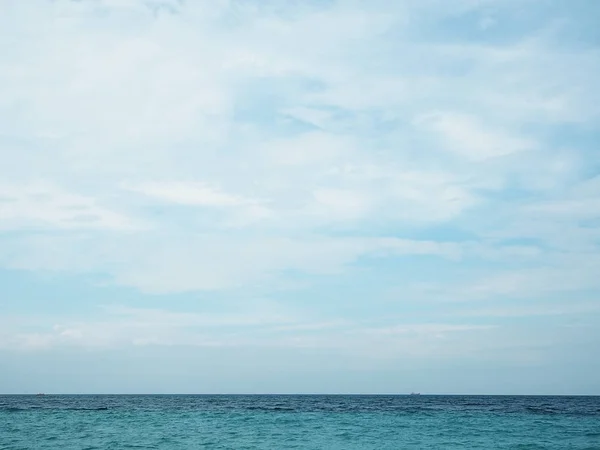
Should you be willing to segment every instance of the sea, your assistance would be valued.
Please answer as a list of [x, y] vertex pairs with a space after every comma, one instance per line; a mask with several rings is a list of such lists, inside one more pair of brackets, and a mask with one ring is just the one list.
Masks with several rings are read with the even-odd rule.
[[33, 449], [87, 450], [96, 449], [417, 449], [600, 449], [600, 397], [501, 396], [367, 395], [52, 395], [36, 396], [0, 395], [0, 450]]

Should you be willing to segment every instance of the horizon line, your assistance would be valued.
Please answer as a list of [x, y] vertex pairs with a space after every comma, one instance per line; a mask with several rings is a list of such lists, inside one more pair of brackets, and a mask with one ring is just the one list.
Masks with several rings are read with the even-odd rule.
[[87, 393], [51, 393], [39, 392], [37, 393], [0, 393], [0, 396], [382, 396], [413, 397], [417, 396], [424, 397], [445, 396], [468, 397], [466, 396], [489, 397], [600, 397], [600, 394], [498, 394], [488, 393], [484, 394], [480, 393], [95, 393], [91, 392]]

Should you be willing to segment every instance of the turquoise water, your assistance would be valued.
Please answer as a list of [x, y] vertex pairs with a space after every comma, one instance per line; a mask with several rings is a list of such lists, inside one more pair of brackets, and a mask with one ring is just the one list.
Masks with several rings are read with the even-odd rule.
[[500, 449], [600, 449], [600, 397], [520, 397], [461, 396], [0, 396], [0, 449], [244, 449], [456, 449], [461, 448]]

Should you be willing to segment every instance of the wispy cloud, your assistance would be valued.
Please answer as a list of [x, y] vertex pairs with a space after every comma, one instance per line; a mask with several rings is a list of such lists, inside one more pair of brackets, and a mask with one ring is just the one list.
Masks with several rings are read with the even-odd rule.
[[68, 229], [75, 230], [79, 229], [118, 230], [124, 231], [144, 228], [143, 221], [100, 205], [94, 197], [72, 193], [59, 189], [51, 183], [38, 182], [31, 184], [0, 185], [0, 230], [45, 229]]
[[459, 113], [446, 113], [440, 112], [430, 114], [417, 118], [417, 125], [438, 134], [442, 142], [446, 144], [449, 149], [457, 154], [470, 160], [483, 160], [535, 148], [537, 144], [535, 141], [521, 137], [508, 135], [500, 131], [484, 128], [475, 117]]
[[221, 191], [204, 183], [162, 182], [164, 183], [150, 182], [130, 187], [129, 189], [157, 199], [184, 205], [216, 207], [229, 207], [241, 205], [252, 202], [241, 197], [228, 194]]

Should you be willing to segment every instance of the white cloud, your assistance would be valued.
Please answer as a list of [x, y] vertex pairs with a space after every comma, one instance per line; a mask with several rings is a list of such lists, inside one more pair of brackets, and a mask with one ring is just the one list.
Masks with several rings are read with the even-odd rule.
[[511, 135], [505, 132], [488, 129], [474, 117], [460, 113], [437, 112], [418, 117], [416, 124], [439, 134], [441, 145], [460, 156], [470, 160], [479, 161], [526, 150], [535, 149], [537, 145], [533, 140]]
[[0, 185], [0, 230], [40, 229], [51, 228], [76, 230], [81, 229], [116, 230], [131, 230], [140, 229], [144, 226], [141, 221], [132, 219], [127, 216], [103, 207], [92, 197], [67, 192], [51, 184], [39, 182], [25, 185]]
[[349, 355], [364, 356], [375, 359], [397, 358], [400, 354], [409, 357], [421, 357], [436, 353], [445, 356], [454, 354], [459, 350], [451, 348], [457, 341], [487, 332], [498, 327], [469, 324], [429, 323], [391, 324], [370, 325], [364, 321], [355, 322], [342, 319], [323, 320], [294, 312], [273, 309], [273, 304], [252, 303], [241, 306], [241, 310], [236, 313], [184, 313], [160, 309], [133, 308], [117, 306], [107, 307], [102, 315], [94, 319], [61, 318], [54, 325], [48, 326], [56, 318], [39, 316], [35, 323], [28, 319], [13, 317], [3, 322], [4, 335], [0, 337], [0, 348], [9, 347], [35, 351], [69, 347], [81, 347], [91, 349], [149, 345], [156, 346], [228, 347], [241, 349], [248, 348], [329, 349]]
[[573, 222], [574, 220], [591, 219], [600, 217], [600, 177], [596, 176], [594, 178], [577, 183], [561, 195], [554, 196], [552, 199], [534, 203], [526, 207], [527, 212], [533, 215], [537, 215], [549, 217], [554, 221], [562, 221]]
[[437, 292], [432, 292], [431, 299], [435, 298], [458, 302], [478, 300], [494, 301], [513, 298], [528, 300], [560, 295], [566, 293], [570, 294], [578, 292], [600, 289], [600, 282], [596, 275], [600, 266], [600, 260], [594, 256], [583, 256], [577, 255], [573, 257], [567, 257], [551, 260], [552, 264], [545, 264], [534, 268], [530, 267], [512, 270], [498, 270], [462, 284], [446, 285]]
[[[530, 246], [495, 249], [497, 240], [475, 246], [407, 239], [405, 233], [437, 227], [467, 228], [473, 239], [543, 233], [545, 225], [530, 219], [536, 213], [570, 222], [570, 242], [592, 243], [596, 234], [572, 225], [575, 218], [590, 218], [598, 207], [595, 194], [575, 192], [563, 198], [558, 192], [578, 178], [590, 157], [583, 150], [570, 152], [553, 143], [549, 126], [591, 125], [600, 112], [593, 75], [598, 69], [597, 50], [580, 48], [564, 51], [554, 45], [556, 35], [544, 29], [493, 44], [475, 36], [473, 42], [423, 34], [419, 27], [475, 10], [474, 28], [491, 18], [493, 2], [367, 2], [309, 3], [169, 2], [161, 11], [135, 0], [123, 2], [15, 1], [3, 3], [0, 24], [10, 42], [0, 53], [0, 176], [7, 181], [0, 194], [0, 229], [57, 229], [74, 232], [60, 237], [34, 235], [9, 243], [0, 252], [1, 264], [14, 269], [104, 273], [119, 283], [152, 292], [218, 289], [280, 281], [284, 271], [338, 274], [354, 262], [374, 254], [422, 254], [510, 263], [511, 258], [536, 260], [537, 251]], [[536, 193], [544, 201], [523, 205], [493, 203], [513, 186]], [[502, 223], [502, 232], [479, 224], [487, 219]], [[92, 231], [111, 231], [103, 236], [80, 234]], [[508, 226], [506, 217], [514, 213], [519, 217]]]
[[189, 234], [164, 238], [160, 235], [112, 237], [108, 238], [81, 235], [74, 238], [43, 235], [7, 242], [0, 256], [0, 261], [5, 267], [28, 270], [106, 273], [118, 284], [135, 287], [145, 292], [160, 293], [228, 289], [245, 286], [254, 286], [267, 282], [274, 288], [284, 280], [281, 274], [290, 271], [312, 274], [340, 274], [344, 268], [353, 264], [362, 256], [387, 257], [403, 255], [437, 255], [447, 258], [457, 258], [461, 252], [455, 245], [426, 241], [415, 241], [391, 238], [328, 238], [316, 237], [299, 239], [267, 237], [246, 238], [214, 234], [204, 235]]
[[348, 158], [356, 158], [356, 142], [352, 139], [321, 132], [310, 132], [298, 135], [292, 138], [276, 139], [266, 144], [259, 144], [258, 154], [263, 154], [268, 164], [278, 167], [294, 166], [322, 167], [326, 168]]
[[129, 187], [128, 189], [149, 196], [159, 199], [184, 205], [201, 206], [228, 207], [241, 205], [254, 202], [237, 196], [225, 193], [205, 183], [197, 182], [149, 182]]
[[340, 189], [335, 189], [321, 188], [314, 191], [313, 194], [315, 200], [314, 205], [314, 214], [331, 217], [335, 220], [343, 221], [354, 220], [364, 217], [369, 212], [371, 201], [364, 193]]
[[532, 317], [537, 318], [545, 316], [574, 316], [585, 315], [589, 317], [590, 315], [600, 313], [600, 302], [587, 301], [585, 302], [576, 302], [568, 304], [547, 304], [543, 303], [534, 305], [486, 307], [475, 308], [467, 310], [462, 310], [452, 315], [464, 318], [468, 317], [491, 318], [496, 319], [500, 318], [525, 317]]

